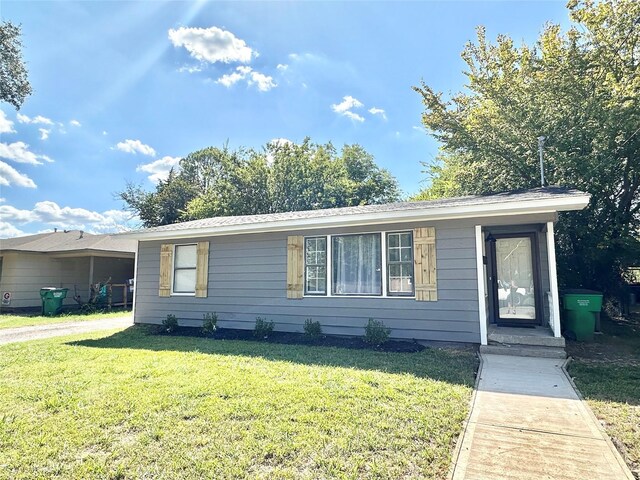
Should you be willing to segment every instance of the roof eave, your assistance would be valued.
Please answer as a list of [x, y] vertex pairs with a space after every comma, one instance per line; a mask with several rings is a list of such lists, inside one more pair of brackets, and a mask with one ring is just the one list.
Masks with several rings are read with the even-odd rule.
[[492, 217], [510, 215], [554, 213], [560, 211], [582, 210], [589, 203], [590, 194], [549, 199], [538, 199], [490, 204], [441, 207], [428, 207], [417, 209], [321, 217], [234, 225], [227, 225], [176, 230], [144, 232], [131, 232], [120, 234], [141, 241], [194, 238], [201, 237], [300, 230], [381, 224], [390, 224], [417, 221], [429, 221]]

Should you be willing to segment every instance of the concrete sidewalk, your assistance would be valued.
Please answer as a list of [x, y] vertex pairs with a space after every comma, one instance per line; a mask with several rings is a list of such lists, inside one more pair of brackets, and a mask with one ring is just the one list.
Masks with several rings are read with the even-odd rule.
[[59, 336], [90, 332], [118, 328], [124, 328], [133, 325], [133, 319], [131, 314], [120, 317], [94, 320], [90, 321], [69, 322], [32, 326], [0, 329], [0, 345], [4, 344], [34, 340]]
[[458, 451], [452, 476], [453, 480], [551, 479], [558, 480], [582, 480], [586, 479], [613, 480], [633, 480], [633, 476], [585, 403], [581, 401], [562, 368], [564, 360], [485, 354], [469, 420]]

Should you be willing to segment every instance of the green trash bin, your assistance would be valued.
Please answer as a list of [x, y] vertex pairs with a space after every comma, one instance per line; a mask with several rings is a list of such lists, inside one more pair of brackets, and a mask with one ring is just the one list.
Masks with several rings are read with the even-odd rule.
[[62, 308], [63, 302], [67, 295], [68, 288], [45, 287], [40, 289], [40, 294], [42, 302], [42, 311], [43, 315], [50, 316], [56, 315], [61, 312]]
[[570, 338], [574, 338], [579, 341], [593, 341], [597, 315], [601, 312], [603, 295], [599, 292], [590, 290], [575, 289], [565, 291], [562, 296], [563, 302], [563, 324], [565, 337]]

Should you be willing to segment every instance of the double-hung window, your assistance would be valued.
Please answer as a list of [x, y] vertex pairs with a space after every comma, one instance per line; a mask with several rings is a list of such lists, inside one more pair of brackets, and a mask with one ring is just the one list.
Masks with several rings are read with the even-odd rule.
[[188, 245], [175, 245], [174, 257], [173, 280], [173, 294], [195, 294], [196, 286], [197, 249], [196, 244]]
[[306, 237], [304, 241], [304, 295], [311, 296], [414, 296], [413, 235], [411, 231], [401, 232], [354, 234]]
[[396, 232], [387, 234], [387, 293], [391, 296], [414, 296], [413, 265], [413, 241], [411, 232]]
[[326, 273], [327, 267], [326, 263], [327, 259], [327, 237], [309, 237], [305, 239], [305, 294], [310, 295], [326, 295], [327, 277]]

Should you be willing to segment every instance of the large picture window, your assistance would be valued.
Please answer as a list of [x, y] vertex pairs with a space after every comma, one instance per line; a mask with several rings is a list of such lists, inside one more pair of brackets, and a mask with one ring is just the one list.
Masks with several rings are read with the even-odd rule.
[[381, 234], [363, 234], [361, 235], [345, 235], [332, 237], [332, 295], [382, 295], [382, 271]]
[[413, 245], [412, 234], [408, 232], [387, 233], [387, 291], [390, 296], [410, 296], [414, 295], [413, 266]]
[[327, 277], [326, 273], [327, 267], [327, 237], [310, 237], [305, 239], [305, 294], [310, 295], [326, 295]]
[[197, 245], [193, 244], [191, 245], [176, 245], [174, 255], [173, 288], [173, 293], [182, 294], [195, 294], [196, 284]]

